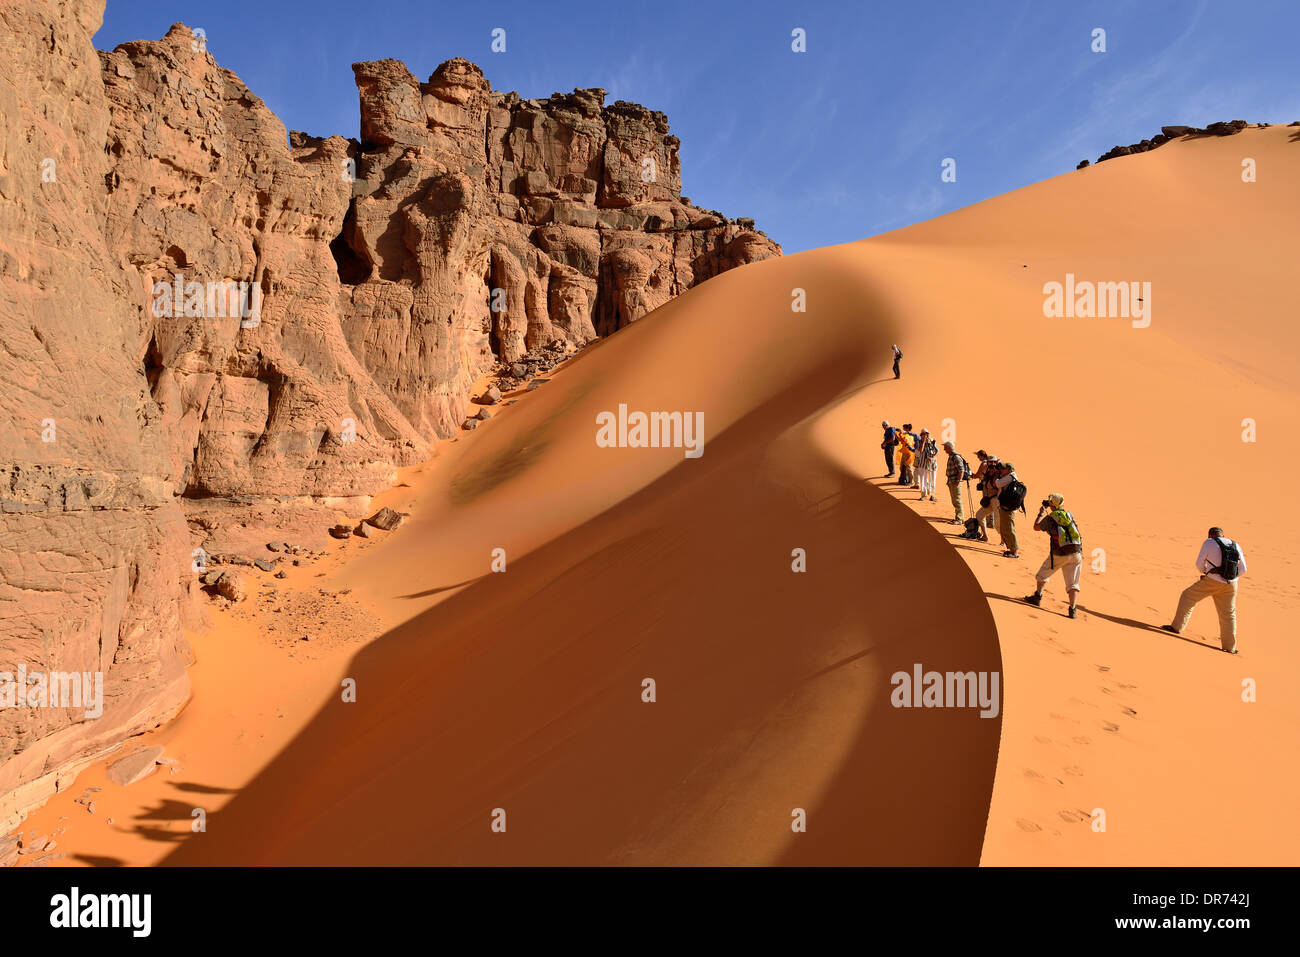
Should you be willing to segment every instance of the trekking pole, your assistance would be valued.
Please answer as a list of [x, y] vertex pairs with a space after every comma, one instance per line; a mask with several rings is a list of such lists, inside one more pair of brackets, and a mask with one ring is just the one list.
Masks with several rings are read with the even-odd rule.
[[973, 506], [973, 500], [970, 489], [970, 484], [969, 479], [965, 480], [965, 484], [968, 500], [968, 507], [970, 508], [973, 518], [974, 516], [975, 510]]

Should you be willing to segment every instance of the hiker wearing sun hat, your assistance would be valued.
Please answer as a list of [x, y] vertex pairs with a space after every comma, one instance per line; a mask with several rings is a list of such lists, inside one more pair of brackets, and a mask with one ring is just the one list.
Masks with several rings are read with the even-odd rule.
[[1017, 532], [1015, 526], [1015, 513], [1017, 509], [1023, 510], [1023, 500], [1026, 489], [1016, 475], [1014, 465], [1008, 462], [998, 464], [993, 474], [998, 504], [997, 525], [1005, 550], [1002, 556], [1010, 558], [1020, 558]]
[[919, 437], [917, 449], [917, 471], [919, 479], [920, 499], [924, 500], [928, 497], [930, 501], [935, 501], [934, 490], [938, 465], [937, 461], [938, 451], [937, 444], [931, 436], [928, 429], [923, 428]]
[[1035, 594], [1023, 597], [1025, 601], [1036, 606], [1040, 606], [1044, 588], [1057, 569], [1062, 573], [1069, 602], [1068, 618], [1076, 618], [1082, 566], [1082, 537], [1072, 513], [1063, 508], [1064, 500], [1060, 493], [1051, 493], [1041, 504], [1033, 528], [1048, 534], [1050, 541], [1049, 553], [1035, 576], [1037, 585]]

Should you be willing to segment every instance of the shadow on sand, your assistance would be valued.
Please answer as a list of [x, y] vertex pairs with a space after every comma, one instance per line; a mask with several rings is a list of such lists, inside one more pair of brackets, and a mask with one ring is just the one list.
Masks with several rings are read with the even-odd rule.
[[[809, 450], [800, 420], [835, 396], [862, 358], [842, 355], [709, 442], [709, 455], [673, 470], [607, 512], [511, 563], [508, 575], [486, 575], [366, 647], [346, 667], [358, 690], [356, 703], [331, 702], [252, 783], [166, 859], [166, 864], [595, 864], [599, 863], [978, 864], [991, 794], [1001, 723], [966, 708], [897, 709], [890, 704], [891, 674], [914, 669], [1001, 671], [1001, 658], [991, 611], [966, 563], [911, 513]], [[917, 607], [934, 607], [939, 621], [962, 620], [962, 629], [917, 626]], [[808, 813], [807, 833], [791, 833], [794, 809]], [[491, 831], [494, 808], [508, 815], [506, 834]], [[893, 559], [882, 563], [875, 541], [891, 540]], [[791, 569], [796, 547], [807, 553], [807, 572]], [[642, 700], [648, 677], [655, 682], [655, 703]]]

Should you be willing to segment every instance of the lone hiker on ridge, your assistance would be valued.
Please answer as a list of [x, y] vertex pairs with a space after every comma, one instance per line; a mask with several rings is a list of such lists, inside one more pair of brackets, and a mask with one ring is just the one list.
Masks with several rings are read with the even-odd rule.
[[1213, 597], [1219, 618], [1222, 651], [1237, 655], [1236, 628], [1236, 600], [1239, 580], [1248, 570], [1240, 544], [1224, 536], [1221, 527], [1212, 527], [1198, 554], [1195, 564], [1202, 577], [1183, 591], [1180, 597], [1173, 624], [1160, 626], [1165, 630], [1179, 635], [1186, 628], [1196, 604], [1207, 597]]
[[1048, 533], [1050, 537], [1049, 554], [1036, 574], [1037, 587], [1034, 594], [1024, 597], [1025, 602], [1040, 607], [1045, 586], [1058, 568], [1062, 573], [1069, 601], [1068, 618], [1076, 618], [1082, 566], [1082, 543], [1081, 534], [1071, 513], [1063, 509], [1063, 495], [1052, 493], [1043, 501], [1033, 525], [1033, 529]]
[[900, 365], [903, 354], [897, 344], [893, 344], [893, 368], [894, 378], [898, 380], [901, 376]]
[[892, 477], [894, 473], [894, 450], [898, 443], [897, 430], [892, 427], [886, 419], [881, 423], [883, 431], [883, 440], [881, 444], [888, 471], [886, 477]]

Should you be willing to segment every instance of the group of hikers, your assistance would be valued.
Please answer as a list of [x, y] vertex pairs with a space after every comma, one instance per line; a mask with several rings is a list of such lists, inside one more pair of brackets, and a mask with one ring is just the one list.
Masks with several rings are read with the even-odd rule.
[[[940, 447], [946, 455], [945, 476], [954, 515], [949, 524], [964, 526], [959, 537], [989, 543], [989, 529], [997, 529], [1004, 557], [1015, 559], [1022, 557], [1016, 523], [1016, 512], [1028, 516], [1024, 505], [1027, 489], [1016, 473], [1014, 465], [980, 448], [975, 454], [980, 464], [973, 470], [951, 441], [939, 444], [926, 428], [916, 432], [910, 422], [898, 428], [883, 420], [883, 449], [888, 479], [894, 476], [897, 455], [898, 484], [919, 490], [919, 499], [934, 502]], [[1241, 545], [1228, 538], [1218, 526], [1211, 527], [1194, 563], [1202, 577], [1182, 592], [1173, 623], [1160, 626], [1167, 631], [1180, 634], [1189, 622], [1195, 604], [1206, 598], [1212, 598], [1218, 611], [1222, 650], [1237, 654], [1235, 609], [1238, 581], [1247, 570]], [[1061, 494], [1053, 492], [1043, 499], [1032, 524], [1033, 529], [1049, 535], [1049, 552], [1035, 575], [1035, 593], [1022, 597], [1029, 605], [1041, 606], [1044, 590], [1056, 572], [1061, 571], [1068, 599], [1068, 618], [1075, 619], [1082, 577], [1083, 543], [1079, 526]], [[961, 490], [964, 484], [973, 517], [967, 518]], [[980, 494], [979, 507], [975, 508], [970, 482]]]

